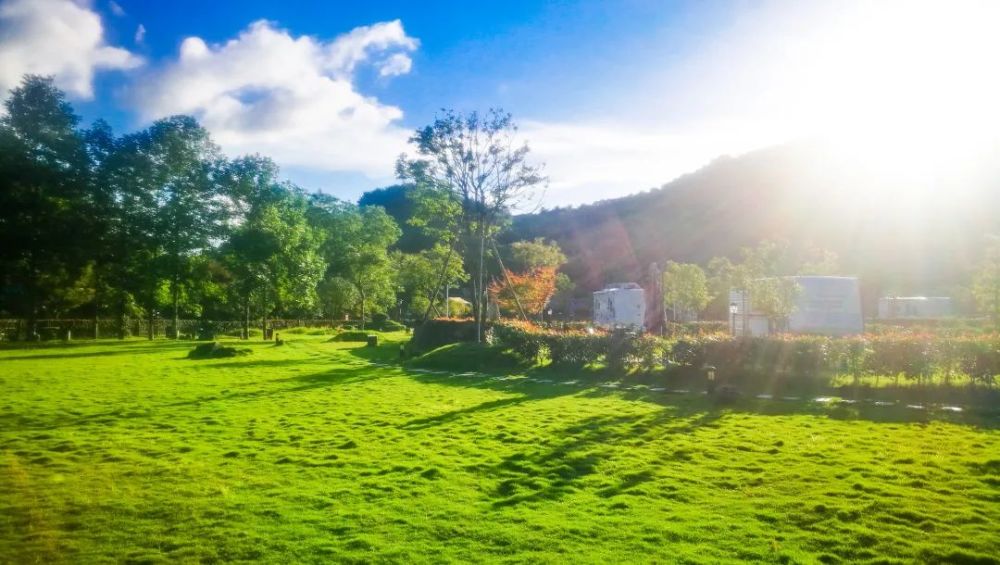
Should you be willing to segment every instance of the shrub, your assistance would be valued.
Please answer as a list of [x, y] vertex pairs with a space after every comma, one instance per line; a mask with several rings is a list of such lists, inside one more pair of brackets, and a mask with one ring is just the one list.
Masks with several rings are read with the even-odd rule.
[[332, 337], [329, 341], [338, 342], [368, 342], [369, 333], [365, 331], [344, 331]]
[[396, 321], [390, 319], [386, 319], [376, 324], [373, 320], [373, 328], [385, 332], [402, 331], [406, 330], [406, 326]]
[[494, 344], [509, 350], [524, 362], [533, 363], [537, 362], [546, 347], [545, 335], [525, 324], [499, 324], [491, 328], [488, 341], [490, 344]]
[[189, 352], [188, 358], [193, 359], [200, 359], [223, 358], [234, 357], [249, 354], [252, 350], [245, 348], [239, 348], [224, 346], [220, 346], [218, 342], [212, 342], [197, 345], [194, 349]]
[[411, 360], [407, 364], [412, 366], [431, 369], [457, 371], [500, 370], [517, 368], [522, 366], [522, 362], [513, 352], [506, 350], [499, 346], [492, 346], [481, 343], [464, 342], [449, 344], [433, 350]]
[[476, 341], [476, 322], [467, 320], [435, 319], [426, 322], [416, 327], [412, 338], [408, 345], [410, 352], [415, 353], [425, 352], [452, 343]]
[[606, 334], [567, 333], [565, 334], [549, 334], [545, 336], [545, 343], [549, 351], [549, 355], [553, 364], [567, 366], [580, 367], [597, 362], [608, 352], [609, 338]]

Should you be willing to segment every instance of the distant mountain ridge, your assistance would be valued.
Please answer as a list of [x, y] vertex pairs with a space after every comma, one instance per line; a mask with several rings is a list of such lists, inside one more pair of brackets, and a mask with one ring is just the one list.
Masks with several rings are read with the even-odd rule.
[[570, 260], [564, 269], [584, 293], [614, 281], [644, 281], [650, 263], [670, 260], [705, 264], [714, 256], [738, 257], [740, 249], [769, 239], [830, 249], [839, 255], [843, 273], [860, 275], [868, 296], [890, 292], [949, 293], [966, 282], [987, 234], [1000, 232], [1000, 174], [995, 162], [981, 170], [935, 179], [907, 179], [875, 174], [865, 165], [846, 160], [830, 147], [815, 143], [799, 142], [756, 151], [739, 157], [723, 157], [660, 188], [641, 193], [572, 208], [561, 208], [514, 217], [507, 239], [547, 238], [558, 242]]

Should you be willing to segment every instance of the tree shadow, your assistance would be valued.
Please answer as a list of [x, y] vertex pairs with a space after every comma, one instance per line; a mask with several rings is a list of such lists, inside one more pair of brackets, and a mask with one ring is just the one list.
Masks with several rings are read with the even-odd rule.
[[[696, 407], [679, 407], [675, 409], [665, 409], [652, 414], [606, 415], [590, 417], [552, 434], [554, 444], [528, 449], [505, 457], [499, 464], [485, 469], [485, 473], [499, 481], [490, 494], [493, 509], [498, 509], [532, 502], [554, 500], [578, 490], [580, 481], [595, 473], [599, 464], [621, 449], [621, 443], [654, 438], [673, 433], [688, 434], [702, 427], [711, 425], [725, 413], [719, 410], [703, 412]], [[626, 474], [618, 483], [597, 491], [602, 497], [610, 497], [627, 491], [654, 478], [652, 471], [647, 470]]]
[[98, 425], [114, 425], [121, 421], [140, 419], [155, 419], [164, 411], [184, 407], [200, 406], [204, 404], [249, 401], [307, 392], [319, 388], [339, 386], [387, 377], [373, 373], [375, 368], [367, 367], [337, 368], [321, 372], [262, 382], [263, 388], [241, 391], [228, 391], [177, 401], [148, 406], [120, 407], [109, 410], [80, 415], [60, 414], [48, 418], [30, 417], [13, 413], [0, 413], [0, 429], [15, 431], [38, 431]]
[[[28, 354], [5, 357], [0, 357], [0, 362], [45, 360], [130, 355], [145, 355], [180, 349], [190, 348], [194, 342], [161, 341], [163, 342], [138, 342], [141, 346], [128, 343], [121, 345], [122, 349], [78, 352], [54, 353], [48, 353], [32, 354], [36, 351], [45, 351], [51, 349], [81, 347], [81, 345], [60, 344], [60, 346], [24, 347], [3, 348], [2, 351], [19, 351], [28, 352]], [[85, 344], [92, 347], [99, 344]]]

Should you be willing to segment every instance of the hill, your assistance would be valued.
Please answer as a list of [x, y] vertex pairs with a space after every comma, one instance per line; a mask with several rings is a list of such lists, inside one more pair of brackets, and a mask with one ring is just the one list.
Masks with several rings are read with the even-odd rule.
[[1000, 228], [997, 188], [1000, 170], [993, 165], [924, 177], [908, 171], [884, 171], [861, 159], [849, 157], [825, 144], [801, 142], [756, 151], [736, 158], [724, 157], [661, 187], [643, 193], [572, 208], [563, 208], [515, 217], [508, 237], [515, 239], [547, 238], [558, 242], [570, 259], [564, 270], [578, 283], [578, 291], [587, 292], [619, 280], [645, 281], [650, 263], [670, 260], [705, 264], [714, 256], [738, 257], [740, 249], [767, 239], [787, 241], [796, 246], [813, 246], [837, 252], [843, 273], [860, 275], [868, 301], [882, 293], [947, 293], [960, 296], [970, 270], [979, 257], [984, 237]]

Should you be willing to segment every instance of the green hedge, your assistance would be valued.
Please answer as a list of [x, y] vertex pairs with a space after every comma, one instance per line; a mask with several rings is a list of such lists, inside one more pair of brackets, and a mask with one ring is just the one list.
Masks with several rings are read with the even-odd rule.
[[426, 322], [414, 328], [413, 337], [408, 344], [407, 348], [411, 355], [417, 355], [451, 343], [470, 342], [476, 342], [476, 322], [469, 320], [435, 319]]
[[625, 373], [639, 368], [648, 372], [662, 368], [689, 374], [702, 374], [704, 367], [713, 366], [720, 377], [739, 381], [780, 384], [788, 380], [804, 381], [810, 389], [845, 375], [857, 384], [861, 380], [891, 379], [897, 384], [904, 379], [924, 385], [935, 383], [949, 384], [959, 378], [971, 384], [993, 387], [1000, 372], [1000, 334], [972, 334], [960, 336], [946, 336], [900, 332], [840, 338], [784, 335], [761, 338], [734, 338], [718, 333], [672, 339], [625, 333], [558, 332], [523, 323], [495, 325], [491, 333], [491, 343], [503, 347], [529, 363], [538, 363], [547, 358], [555, 365], [580, 367], [603, 361], [610, 370]]
[[352, 331], [344, 331], [334, 336], [330, 341], [339, 342], [367, 342], [368, 340], [369, 332], [365, 331]]

